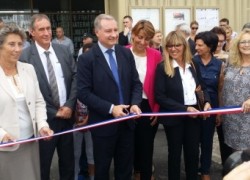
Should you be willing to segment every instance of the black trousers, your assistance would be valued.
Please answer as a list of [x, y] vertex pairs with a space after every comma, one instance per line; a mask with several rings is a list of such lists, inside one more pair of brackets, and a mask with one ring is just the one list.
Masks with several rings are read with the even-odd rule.
[[[151, 180], [152, 172], [153, 151], [154, 145], [154, 140], [158, 127], [158, 122], [155, 126], [151, 126], [151, 122], [150, 117], [143, 117], [136, 120], [135, 137], [135, 145], [134, 166], [134, 171], [136, 172], [140, 172], [140, 176], [141, 180]], [[148, 101], [148, 100], [143, 99], [142, 103], [141, 104], [141, 108], [142, 112], [152, 112], [149, 106]]]
[[134, 147], [134, 131], [129, 128], [126, 122], [121, 122], [115, 135], [109, 136], [96, 136], [92, 134], [93, 142], [94, 155], [95, 169], [95, 180], [109, 180], [109, 174], [111, 162], [114, 157], [114, 174], [115, 180], [131, 180], [132, 176], [133, 159]]
[[233, 149], [227, 145], [224, 141], [224, 135], [222, 125], [216, 127], [217, 129], [217, 131], [218, 136], [220, 151], [222, 164], [223, 166], [225, 162], [229, 156], [233, 153]]
[[[40, 156], [41, 176], [41, 180], [50, 180], [50, 170], [53, 157], [55, 150], [57, 150], [59, 171], [60, 180], [74, 180], [74, 154], [73, 137], [73, 133], [63, 135], [54, 137], [50, 140], [48, 141], [40, 140], [39, 142]], [[51, 129], [56, 133], [58, 132], [67, 130], [72, 129], [72, 124], [69, 120], [57, 119], [53, 120], [55, 121], [49, 122], [49, 124]]]
[[195, 119], [188, 117], [186, 117], [181, 124], [173, 126], [164, 125], [165, 133], [167, 138], [168, 146], [168, 179], [171, 180], [180, 180], [180, 175], [181, 159], [182, 149], [183, 147], [185, 164], [186, 178], [188, 180], [197, 180], [198, 176], [199, 149], [200, 131], [200, 119], [196, 118]]

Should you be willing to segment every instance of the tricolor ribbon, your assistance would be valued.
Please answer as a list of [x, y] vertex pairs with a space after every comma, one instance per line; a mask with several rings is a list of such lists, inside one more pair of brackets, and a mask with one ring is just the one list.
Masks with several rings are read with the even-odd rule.
[[[230, 107], [219, 108], [215, 108], [208, 111], [192, 112], [168, 112], [148, 113], [141, 113], [140, 115], [141, 117], [146, 116], [155, 116], [159, 117], [166, 116], [166, 117], [171, 116], [181, 116], [204, 115], [223, 114], [233, 114], [242, 113], [242, 108], [238, 106], [237, 107], [233, 106], [235, 107], [230, 106]], [[65, 131], [53, 134], [53, 136], [57, 136], [65, 134], [70, 133], [77, 131], [90, 129], [102, 126], [119, 122], [131, 119], [133, 119], [136, 117], [138, 117], [138, 115], [132, 114], [126, 116], [118, 118], [106, 120], [101, 122], [85, 126], [80, 127]], [[47, 136], [43, 137], [37, 137], [28, 139], [20, 140], [13, 142], [4, 143], [0, 144], [0, 148], [14, 145], [27, 143], [43, 139], [47, 137]]]

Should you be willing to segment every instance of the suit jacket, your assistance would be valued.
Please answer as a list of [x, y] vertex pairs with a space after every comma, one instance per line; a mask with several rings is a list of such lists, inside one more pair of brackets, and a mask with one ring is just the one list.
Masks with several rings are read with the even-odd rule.
[[[47, 113], [48, 117], [48, 122], [52, 121], [54, 118], [58, 110], [58, 108], [54, 106], [53, 101], [51, 95], [51, 91], [49, 83], [39, 55], [36, 47], [34, 43], [31, 46], [23, 50], [23, 52], [20, 58], [20, 61], [26, 62], [31, 64], [34, 66], [38, 79], [40, 87], [40, 89], [46, 102]], [[73, 110], [75, 109], [76, 97], [76, 70], [75, 61], [73, 57], [67, 48], [63, 46], [56, 44], [51, 43], [52, 46], [61, 65], [62, 71], [63, 72], [66, 89], [66, 93], [67, 97], [66, 103], [63, 105], [72, 109]]]
[[[156, 100], [160, 106], [160, 111], [163, 112], [174, 112], [187, 111], [187, 106], [184, 105], [184, 96], [181, 76], [178, 67], [174, 68], [175, 72], [175, 76], [171, 77], [167, 75], [166, 74], [164, 70], [164, 62], [161, 62], [158, 66], [156, 70], [155, 81], [155, 96]], [[204, 96], [205, 102], [210, 102], [210, 99], [208, 93], [207, 93], [205, 84], [203, 82], [198, 65], [194, 63], [196, 70], [195, 70], [193, 66], [189, 67], [196, 83], [196, 86], [201, 85], [202, 89], [204, 92]], [[181, 116], [172, 116], [168, 117], [164, 117], [160, 122], [165, 125], [177, 125], [181, 123], [185, 117]]]
[[[35, 137], [37, 135], [39, 130], [43, 127], [48, 126], [47, 122], [46, 107], [45, 102], [41, 93], [39, 87], [36, 74], [33, 67], [27, 63], [17, 62], [17, 68], [20, 79], [20, 84], [22, 88], [25, 98], [28, 109], [32, 122]], [[20, 138], [20, 126], [19, 122], [18, 109], [16, 99], [6, 78], [3, 70], [0, 67], [0, 103], [0, 140], [1, 142], [6, 133], [11, 133], [9, 134], [18, 139]], [[13, 151], [18, 149], [19, 145], [15, 145], [10, 147], [0, 148], [0, 151]]]
[[[85, 53], [80, 56], [78, 61], [77, 80], [77, 96], [79, 100], [88, 106], [89, 110], [89, 123], [95, 123], [100, 122], [108, 119], [112, 119], [113, 117], [109, 112], [112, 104], [119, 105], [119, 91], [111, 70], [98, 44], [95, 44], [89, 51]], [[120, 79], [121, 88], [122, 88], [124, 104], [129, 105], [139, 105], [142, 99], [142, 86], [137, 73], [133, 56], [130, 50], [126, 48], [119, 45], [115, 45], [115, 50], [118, 67], [118, 72]], [[117, 129], [118, 123], [92, 129], [93, 135], [108, 136], [116, 133]], [[133, 129], [134, 127], [134, 122], [131, 120], [127, 121], [129, 126]]]
[[119, 33], [119, 37], [118, 42], [119, 45], [125, 46], [130, 44], [128, 40], [128, 36], [126, 36], [124, 35], [124, 31], [123, 31]]
[[188, 40], [188, 45], [189, 43], [190, 50], [193, 56], [194, 54], [195, 56], [196, 51], [195, 47], [196, 45], [194, 41], [190, 38]]

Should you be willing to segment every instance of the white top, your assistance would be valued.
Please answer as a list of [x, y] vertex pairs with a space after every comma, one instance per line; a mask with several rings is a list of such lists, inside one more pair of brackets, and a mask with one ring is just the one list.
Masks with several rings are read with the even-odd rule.
[[81, 47], [78, 52], [77, 60], [77, 62], [79, 57], [82, 53], [82, 49], [84, 48]]
[[185, 69], [184, 69], [178, 65], [178, 64], [174, 59], [173, 62], [173, 66], [174, 68], [178, 67], [179, 69], [180, 74], [182, 81], [183, 90], [184, 96], [184, 105], [196, 105], [197, 103], [196, 95], [195, 94], [196, 84], [192, 74], [189, 68], [191, 65], [186, 63], [185, 65]]
[[20, 139], [18, 140], [27, 139], [34, 135], [32, 124], [31, 116], [30, 116], [27, 104], [26, 105], [26, 100], [22, 91], [21, 85], [20, 84], [20, 80], [18, 75], [14, 75], [16, 76], [7, 76], [7, 79], [11, 88], [12, 91], [16, 99], [17, 106], [19, 119], [20, 131]]
[[[139, 78], [142, 84], [144, 84], [145, 79], [147, 70], [147, 58], [145, 55], [144, 57], [138, 56], [137, 55], [133, 53], [132, 48], [130, 48], [135, 60], [136, 69], [137, 69], [139, 76]], [[144, 99], [148, 99], [144, 91], [144, 89], [142, 93], [142, 98]]]
[[41, 60], [47, 77], [49, 83], [49, 78], [47, 66], [47, 60], [46, 56], [44, 52], [47, 51], [51, 52], [50, 53], [49, 56], [55, 73], [58, 89], [59, 96], [60, 106], [62, 106], [65, 104], [67, 95], [66, 94], [66, 88], [65, 84], [64, 77], [61, 65], [54, 51], [54, 50], [50, 44], [50, 48], [47, 50], [44, 49], [35, 42], [35, 44], [36, 46]]

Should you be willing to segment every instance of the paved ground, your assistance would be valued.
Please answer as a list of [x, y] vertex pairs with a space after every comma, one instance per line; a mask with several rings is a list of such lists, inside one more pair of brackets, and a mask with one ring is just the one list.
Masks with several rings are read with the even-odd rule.
[[[156, 180], [167, 180], [167, 143], [165, 134], [163, 129], [161, 128], [159, 128], [159, 129], [156, 136], [155, 143], [154, 163], [155, 165], [155, 174]], [[221, 172], [222, 168], [220, 164], [221, 163], [220, 158], [218, 143], [217, 136], [216, 137], [215, 135], [214, 140], [213, 156], [212, 158], [213, 160], [211, 170], [211, 179], [214, 180], [220, 180], [222, 179]], [[185, 178], [185, 174], [183, 162], [182, 160], [182, 168], [181, 172], [182, 178], [184, 180]]]
[[[156, 180], [167, 180], [167, 143], [164, 131], [161, 125], [159, 127], [155, 140], [154, 158], [155, 170], [155, 174]], [[214, 180], [221, 180], [222, 178], [221, 174], [222, 168], [220, 164], [221, 164], [219, 150], [217, 136], [215, 132], [214, 141], [213, 155], [212, 160], [213, 160], [211, 170], [211, 179]], [[51, 180], [59, 180], [58, 175], [58, 169], [56, 161], [57, 161], [57, 156], [55, 155], [52, 167], [51, 178], [52, 176]], [[182, 179], [184, 180], [185, 179], [185, 175], [183, 163], [182, 164]]]

